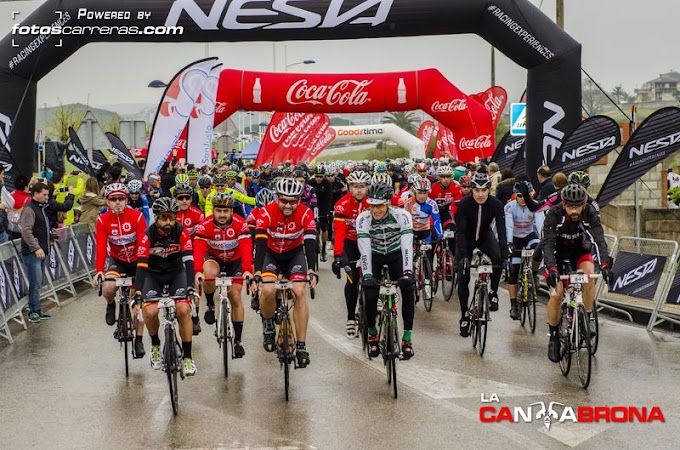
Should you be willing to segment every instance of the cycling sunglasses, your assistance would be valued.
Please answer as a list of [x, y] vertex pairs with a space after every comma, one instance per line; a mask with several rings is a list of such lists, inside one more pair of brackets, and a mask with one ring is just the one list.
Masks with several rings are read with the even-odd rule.
[[176, 197], [177, 200], [182, 201], [190, 200], [193, 198], [189, 195], [181, 195]]

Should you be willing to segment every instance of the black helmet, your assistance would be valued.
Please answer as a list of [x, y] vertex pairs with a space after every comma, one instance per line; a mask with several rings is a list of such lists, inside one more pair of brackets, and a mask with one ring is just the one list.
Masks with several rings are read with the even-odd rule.
[[200, 188], [210, 188], [212, 184], [212, 179], [209, 175], [205, 174], [207, 175], [201, 175], [198, 179], [197, 183]]
[[213, 203], [213, 208], [233, 208], [234, 204], [234, 199], [232, 193], [221, 192], [223, 193], [217, 192], [211, 199], [212, 205]]
[[576, 184], [581, 186], [586, 189], [588, 189], [591, 183], [591, 179], [587, 173], [583, 171], [575, 171], [570, 174], [568, 178], [568, 184]]
[[587, 195], [585, 189], [581, 186], [577, 184], [569, 184], [561, 190], [561, 195], [562, 201], [567, 204], [572, 204], [576, 205], [585, 203]]
[[176, 197], [182, 195], [193, 195], [194, 191], [194, 189], [188, 184], [177, 184], [175, 187], [174, 192], [174, 196]]
[[375, 205], [380, 204], [388, 204], [390, 201], [394, 193], [394, 189], [391, 185], [380, 183], [372, 184], [369, 186], [367, 203]]
[[491, 181], [487, 174], [483, 173], [475, 172], [471, 178], [470, 184], [473, 189], [487, 189], [491, 188]]
[[178, 213], [179, 209], [178, 205], [174, 199], [166, 197], [160, 197], [153, 202], [152, 208], [154, 215], [158, 216], [161, 214], [169, 212], [174, 213]]

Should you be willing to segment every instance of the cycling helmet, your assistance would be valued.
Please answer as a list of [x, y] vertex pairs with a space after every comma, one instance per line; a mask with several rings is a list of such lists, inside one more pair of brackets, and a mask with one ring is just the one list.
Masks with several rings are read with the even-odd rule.
[[226, 178], [236, 178], [238, 175], [237, 171], [233, 170], [230, 170], [226, 172]]
[[471, 185], [471, 176], [469, 175], [465, 175], [460, 177], [459, 182], [462, 188], [463, 187], [470, 187]]
[[252, 168], [247, 168], [243, 171], [246, 176], [252, 176], [253, 170]]
[[187, 175], [190, 180], [194, 180], [198, 178], [199, 177], [199, 173], [197, 171], [193, 170], [187, 172]]
[[407, 182], [409, 186], [413, 186], [421, 177], [417, 173], [413, 173], [408, 177]]
[[132, 180], [131, 180], [127, 183], [127, 187], [129, 194], [140, 194], [142, 190], [142, 182], [138, 180], [134, 179]]
[[174, 196], [176, 197], [180, 195], [193, 195], [194, 191], [194, 189], [188, 184], [179, 184], [175, 186], [174, 191]]
[[152, 208], [154, 215], [158, 217], [160, 215], [167, 212], [174, 213], [178, 213], [179, 209], [178, 205], [174, 199], [166, 197], [160, 197], [153, 202]]
[[277, 181], [275, 185], [275, 190], [277, 195], [285, 197], [289, 197], [296, 198], [301, 196], [304, 186], [295, 179], [287, 178], [282, 178]]
[[429, 179], [427, 178], [419, 178], [415, 183], [414, 187], [416, 191], [422, 191], [429, 192], [431, 189], [431, 183]]
[[284, 167], [283, 170], [282, 168], [283, 176], [287, 177], [291, 177], [293, 175], [294, 169], [291, 167]]
[[561, 195], [562, 201], [567, 204], [581, 204], [585, 203], [587, 195], [585, 189], [581, 186], [577, 184], [569, 184], [561, 190]]
[[224, 174], [219, 174], [219, 173], [214, 176], [214, 181], [215, 185], [225, 185], [227, 181], [227, 176]]
[[387, 166], [383, 163], [379, 163], [374, 166], [374, 171], [378, 173], [386, 173], [387, 169]]
[[391, 185], [379, 183], [380, 184], [371, 184], [368, 190], [367, 203], [373, 205], [384, 204], [388, 204], [394, 194], [394, 190]]
[[386, 167], [388, 171], [391, 170], [395, 172], [397, 172], [399, 169], [397, 164], [393, 163], [388, 163]]
[[180, 173], [175, 176], [175, 184], [187, 184], [189, 181], [189, 176], [185, 173]]
[[214, 208], [233, 208], [234, 204], [234, 199], [232, 194], [224, 192], [225, 193], [216, 193], [212, 198], [212, 203]]
[[377, 173], [372, 176], [371, 181], [370, 180], [371, 185], [383, 184], [391, 186], [393, 186], [393, 181], [391, 177], [387, 174], [385, 174]]
[[253, 170], [252, 173], [252, 177], [255, 178], [260, 178], [261, 176], [261, 171], [259, 170]]
[[371, 176], [367, 172], [361, 171], [352, 171], [347, 178], [347, 184], [367, 184], [371, 182]]
[[427, 172], [428, 168], [427, 164], [423, 162], [419, 163], [418, 163], [415, 168], [417, 172]]
[[451, 166], [447, 165], [441, 165], [438, 167], [437, 174], [439, 176], [453, 176], [453, 170]]
[[232, 164], [229, 166], [229, 170], [231, 171], [235, 171], [238, 172], [240, 170], [238, 165], [236, 164]]
[[474, 189], [489, 189], [491, 186], [491, 181], [487, 174], [483, 173], [475, 172], [471, 178], [471, 187]]
[[212, 184], [212, 178], [208, 175], [201, 175], [198, 179], [197, 185], [201, 188], [210, 188]]
[[307, 175], [306, 172], [300, 169], [296, 169], [298, 170], [294, 170], [293, 175], [294, 178], [304, 178], [305, 180], [307, 179]]
[[274, 192], [269, 189], [263, 187], [256, 195], [256, 207], [261, 208], [273, 202], [274, 200]]
[[325, 175], [326, 172], [324, 166], [320, 164], [318, 164], [315, 169], [314, 172], [315, 175]]
[[104, 197], [107, 198], [112, 195], [118, 194], [122, 194], [127, 197], [129, 192], [127, 187], [122, 183], [115, 182], [109, 184], [104, 187]]
[[408, 174], [412, 173], [414, 170], [412, 165], [408, 164], [407, 164], [403, 166], [402, 171], [403, 173]]
[[[524, 190], [529, 191], [527, 192], [532, 193], [534, 190], [532, 185], [529, 181], [525, 180], [521, 180], [521, 181], [516, 182], [513, 187], [513, 191], [515, 194], [520, 193]], [[521, 186], [524, 186], [525, 189], [521, 189]]]
[[583, 187], [583, 188], [588, 189], [591, 183], [591, 179], [587, 173], [583, 171], [575, 171], [570, 174], [568, 178], [568, 184], [576, 184]]

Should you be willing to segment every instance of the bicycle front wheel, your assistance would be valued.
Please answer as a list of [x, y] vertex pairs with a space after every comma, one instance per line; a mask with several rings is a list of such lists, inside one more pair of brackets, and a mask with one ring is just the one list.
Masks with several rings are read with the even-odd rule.
[[568, 309], [563, 307], [562, 312], [562, 318], [559, 327], [560, 352], [561, 358], [559, 362], [560, 368], [563, 375], [567, 376], [569, 373], [571, 365], [571, 328]]
[[470, 318], [470, 331], [472, 343], [473, 348], [476, 348], [479, 336], [478, 319], [478, 305], [479, 303], [478, 298], [479, 298], [478, 294], [480, 290], [477, 283], [475, 283], [472, 299], [472, 305], [469, 306], [468, 312], [472, 312], [472, 316]]
[[453, 295], [455, 274], [453, 269], [454, 265], [453, 255], [450, 249], [447, 248], [442, 252], [441, 265], [440, 269], [442, 277], [441, 284], [442, 282], [442, 293], [445, 301], [449, 301]]
[[289, 333], [288, 328], [290, 325], [289, 320], [287, 314], [282, 318], [281, 324], [279, 329], [279, 333], [282, 333], [282, 348], [283, 358], [284, 380], [285, 398], [287, 402], [289, 400], [290, 366], [291, 360], [289, 352], [289, 345], [292, 345], [289, 341]]
[[122, 340], [124, 349], [125, 372], [125, 376], [128, 377], [129, 375], [129, 336], [132, 334], [127, 321], [131, 321], [130, 317], [130, 313], [129, 309], [125, 303], [119, 303], [118, 332], [119, 341]]
[[397, 377], [397, 362], [399, 358], [400, 350], [399, 343], [397, 317], [391, 314], [391, 320], [392, 324], [391, 326], [392, 334], [393, 338], [391, 351], [390, 356], [392, 377], [393, 395], [396, 400], [398, 396]]
[[179, 356], [176, 351], [177, 346], [175, 333], [173, 329], [169, 324], [165, 328], [165, 338], [164, 361], [169, 388], [170, 398], [174, 415], [178, 415], [178, 392], [177, 379], [178, 371], [182, 369], [178, 365]]
[[368, 333], [366, 323], [365, 301], [363, 293], [363, 289], [359, 283], [358, 292], [358, 297], [359, 303], [358, 307], [357, 320], [359, 332], [361, 336], [362, 346], [363, 351], [367, 351], [367, 343]]
[[597, 351], [599, 343], [599, 323], [597, 303], [594, 302], [590, 316], [590, 321], [594, 323], [595, 335], [591, 334], [591, 354], [595, 355]]
[[426, 311], [430, 312], [432, 308], [435, 293], [434, 280], [435, 279], [431, 262], [427, 258], [423, 258], [422, 265], [422, 275], [423, 279], [422, 288], [422, 296], [424, 303]]
[[577, 331], [574, 335], [579, 337], [574, 339], [576, 347], [576, 359], [579, 376], [579, 380], [585, 390], [590, 384], [592, 364], [591, 341], [591, 335], [588, 320], [586, 313], [585, 306], [581, 304], [577, 306], [576, 314], [578, 318], [577, 323]]
[[228, 308], [226, 302], [221, 302], [221, 307], [220, 314], [221, 318], [220, 323], [220, 340], [222, 348], [223, 363], [225, 379], [228, 377], [229, 361], [230, 357], [229, 352], [230, 348], [229, 329], [229, 315]]
[[489, 317], [489, 296], [486, 289], [479, 289], [480, 297], [478, 305], [479, 308], [477, 316], [479, 331], [479, 346], [478, 348], [480, 356], [483, 356], [485, 349], [487, 338], [487, 332]]
[[536, 323], [536, 303], [537, 299], [536, 288], [533, 276], [531, 272], [525, 272], [523, 277], [524, 279], [524, 291], [522, 295], [523, 302], [522, 323], [524, 327], [524, 317], [528, 318], [529, 326], [532, 333], [535, 333]]

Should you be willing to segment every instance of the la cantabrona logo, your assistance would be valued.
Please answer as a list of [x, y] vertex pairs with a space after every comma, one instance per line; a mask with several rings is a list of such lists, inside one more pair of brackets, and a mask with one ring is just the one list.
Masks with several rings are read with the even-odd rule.
[[[268, 5], [260, 1], [257, 8], [244, 5], [252, 2], [221, 0], [215, 0], [207, 13], [197, 5], [195, 0], [176, 0], [171, 7], [165, 23], [166, 27], [178, 26], [181, 18], [187, 17], [203, 30], [217, 30], [221, 28], [231, 30], [272, 29], [331, 28], [346, 24], [376, 26], [386, 22], [394, 0], [366, 0], [351, 8], [346, 0], [330, 0], [324, 14], [305, 9], [304, 3], [296, 0], [274, 0]], [[275, 22], [271, 19], [275, 17], [281, 21]]]

